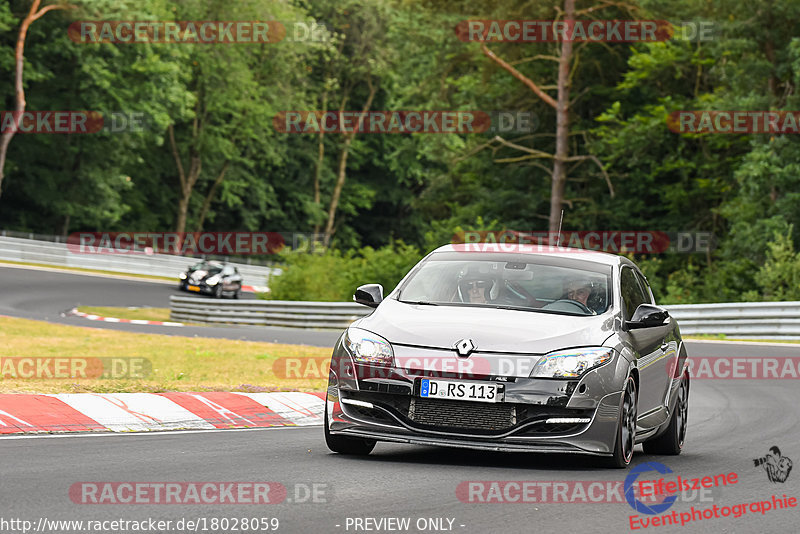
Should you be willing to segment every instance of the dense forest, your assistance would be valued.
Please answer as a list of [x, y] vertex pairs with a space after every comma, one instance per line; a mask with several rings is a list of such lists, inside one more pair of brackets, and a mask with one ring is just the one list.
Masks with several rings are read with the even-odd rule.
[[[328, 246], [315, 252], [288, 252], [277, 259], [289, 267], [272, 294], [285, 298], [345, 299], [355, 282], [379, 281], [389, 285], [425, 253], [465, 230], [548, 231], [562, 208], [564, 231], [631, 230], [714, 234], [712, 250], [635, 255], [664, 303], [754, 300], [800, 300], [800, 148], [798, 134], [681, 132], [670, 126], [670, 115], [681, 110], [797, 111], [800, 107], [800, 3], [795, 0], [560, 0], [473, 2], [454, 0], [45, 0], [37, 9], [55, 6], [31, 21], [25, 37], [23, 86], [27, 110], [92, 110], [108, 117], [146, 117], [139, 128], [107, 127], [88, 134], [17, 133], [9, 142], [0, 190], [0, 228], [60, 235], [78, 231], [261, 231], [319, 233]], [[280, 21], [286, 33], [277, 42], [224, 44], [84, 42], [67, 30], [77, 21]], [[482, 111], [492, 118], [492, 128], [470, 133], [361, 133], [313, 131], [286, 133], [275, 124], [290, 110], [330, 111], [453, 110]], [[525, 42], [465, 39], [460, 30], [467, 20], [594, 20], [666, 20], [672, 25], [668, 38], [647, 42]], [[5, 111], [17, 109], [15, 47], [34, 0], [0, 2], [0, 93]], [[526, 128], [495, 128], [500, 114], [533, 117]]]

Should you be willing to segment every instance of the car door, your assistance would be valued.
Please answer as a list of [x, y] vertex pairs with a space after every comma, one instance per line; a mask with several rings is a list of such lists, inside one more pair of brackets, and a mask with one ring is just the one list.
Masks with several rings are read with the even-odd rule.
[[[664, 407], [665, 390], [669, 380], [666, 356], [667, 352], [663, 347], [672, 328], [673, 322], [670, 318], [666, 326], [632, 329], [628, 330], [631, 343], [636, 355], [640, 378], [639, 405], [639, 420], [645, 419], [651, 424], [658, 424], [666, 418]], [[637, 307], [642, 303], [652, 304], [650, 293], [642, 276], [632, 267], [627, 265], [622, 268], [620, 278], [624, 317], [626, 322], [631, 319]]]
[[241, 289], [242, 283], [242, 277], [237, 268], [233, 266], [233, 274], [231, 278], [232, 289]]
[[234, 272], [234, 268], [230, 266], [225, 266], [222, 271], [221, 275], [223, 287], [223, 290], [230, 291], [235, 289], [235, 281], [233, 280]]

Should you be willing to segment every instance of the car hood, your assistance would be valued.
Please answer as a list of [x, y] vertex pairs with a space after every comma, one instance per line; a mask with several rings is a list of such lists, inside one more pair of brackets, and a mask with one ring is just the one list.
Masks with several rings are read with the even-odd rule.
[[200, 269], [193, 271], [189, 271], [188, 278], [192, 281], [198, 282], [206, 279], [212, 276], [220, 273], [220, 271], [210, 272], [207, 270]]
[[408, 304], [392, 299], [387, 299], [370, 315], [359, 320], [353, 325], [376, 333], [394, 344], [447, 349], [452, 349], [460, 339], [471, 339], [477, 352], [492, 352], [540, 354], [559, 349], [581, 346], [600, 346], [613, 334], [614, 314], [609, 312], [598, 316], [571, 316], [539, 312], [442, 305], [437, 306]]

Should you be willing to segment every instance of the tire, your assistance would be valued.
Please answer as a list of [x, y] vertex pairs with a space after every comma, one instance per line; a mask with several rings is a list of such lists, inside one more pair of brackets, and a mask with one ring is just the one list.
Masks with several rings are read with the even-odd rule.
[[237, 288], [233, 294], [233, 298], [236, 299], [240, 299], [241, 295], [241, 288]]
[[215, 287], [214, 293], [214, 297], [218, 299], [221, 299], [223, 295], [223, 291], [221, 283], [217, 283], [219, 284]]
[[659, 436], [643, 443], [644, 452], [648, 454], [663, 455], [680, 455], [685, 441], [688, 417], [688, 408], [689, 382], [688, 375], [684, 375], [679, 386], [678, 397], [675, 408], [669, 421], [667, 430]]
[[341, 436], [330, 435], [328, 424], [328, 416], [327, 409], [325, 409], [324, 420], [324, 431], [326, 444], [329, 449], [333, 452], [346, 455], [354, 455], [361, 456], [368, 455], [374, 448], [376, 444], [376, 440], [350, 438]]
[[636, 422], [638, 413], [638, 400], [636, 384], [632, 376], [628, 376], [623, 393], [620, 405], [620, 410], [616, 432], [613, 454], [610, 458], [607, 458], [605, 463], [607, 467], [622, 469], [627, 468], [632, 460], [635, 443]]
[[179, 285], [178, 289], [181, 291], [187, 291], [187, 283], [184, 281], [183, 281], [179, 283]]

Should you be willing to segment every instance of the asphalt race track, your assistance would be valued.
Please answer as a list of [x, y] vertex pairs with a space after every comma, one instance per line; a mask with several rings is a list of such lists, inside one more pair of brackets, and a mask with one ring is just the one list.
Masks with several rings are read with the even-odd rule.
[[[412, 525], [420, 518], [454, 518], [452, 531], [468, 533], [593, 532], [627, 532], [633, 510], [626, 502], [545, 504], [535, 503], [491, 504], [460, 502], [455, 490], [463, 481], [623, 481], [626, 472], [595, 468], [593, 458], [480, 452], [385, 444], [379, 444], [368, 458], [350, 458], [327, 452], [320, 428], [240, 431], [5, 439], [0, 440], [0, 496], [6, 516], [36, 521], [46, 514], [47, 519], [148, 519], [278, 517], [283, 533], [366, 532], [346, 527], [347, 518], [411, 517]], [[795, 412], [800, 396], [796, 383], [784, 380], [760, 381], [696, 381], [692, 387], [688, 437], [683, 455], [676, 457], [656, 457], [637, 452], [632, 465], [653, 460], [662, 462], [682, 477], [691, 478], [734, 472], [738, 474], [737, 484], [714, 490], [692, 502], [676, 502], [671, 509], [679, 513], [715, 505], [720, 507], [771, 499], [772, 494], [798, 496], [800, 474], [792, 473], [783, 485], [769, 482], [763, 469], [754, 467], [753, 458], [764, 455], [770, 446], [777, 444], [788, 458], [800, 459], [800, 429]], [[288, 490], [288, 500], [305, 497], [313, 484], [319, 485], [318, 502], [259, 505], [92, 505], [72, 503], [68, 494], [71, 485], [85, 481], [144, 482], [257, 481], [282, 483]], [[682, 527], [650, 527], [647, 532], [797, 532], [797, 508], [702, 521]]]
[[[0, 315], [5, 315], [71, 325], [127, 331], [198, 337], [226, 338], [254, 341], [263, 341], [321, 346], [331, 346], [339, 336], [337, 332], [311, 331], [293, 329], [262, 327], [175, 327], [121, 323], [106, 323], [73, 316], [62, 317], [63, 313], [79, 305], [98, 306], [127, 306], [168, 308], [170, 295], [188, 295], [177, 289], [177, 277], [175, 284], [100, 276], [18, 268], [0, 264]], [[244, 293], [241, 298], [255, 298], [253, 294]]]
[[[0, 532], [18, 532], [2, 521], [25, 520], [36, 526], [42, 517], [48, 520], [172, 520], [172, 527], [161, 532], [189, 532], [195, 529], [175, 527], [177, 520], [203, 521], [197, 532], [257, 532], [211, 522], [224, 518], [278, 518], [278, 532], [300, 533], [405, 532], [451, 532], [462, 533], [632, 532], [630, 516], [638, 514], [638, 519], [657, 517], [635, 512], [623, 497], [615, 502], [584, 502], [570, 493], [572, 502], [472, 502], [456, 489], [470, 481], [489, 481], [584, 482], [623, 482], [628, 471], [598, 468], [594, 458], [565, 455], [541, 456], [518, 453], [492, 453], [379, 443], [371, 456], [356, 459], [327, 452], [320, 427], [231, 431], [0, 438], [0, 501], [3, 507]], [[799, 387], [796, 379], [696, 380], [691, 385], [688, 439], [680, 457], [648, 456], [638, 446], [632, 465], [657, 460], [683, 479], [737, 473], [737, 483], [705, 492], [689, 491], [665, 513], [682, 513], [772, 500], [772, 495], [800, 498], [800, 468], [796, 467], [783, 484], [770, 482], [764, 469], [753, 464], [774, 445], [796, 463], [800, 458]], [[77, 305], [165, 306], [175, 289], [162, 285], [0, 267], [0, 314], [87, 326], [85, 319], [59, 317], [59, 312]], [[81, 482], [278, 482], [287, 489], [286, 499], [274, 504], [79, 504], [70, 499], [70, 487]], [[762, 512], [748, 510], [743, 516], [697, 520], [682, 526], [651, 526], [638, 532], [684, 532], [781, 533], [798, 532], [799, 507]], [[734, 356], [759, 357], [800, 356], [799, 345], [689, 342], [689, 356]], [[225, 328], [184, 328], [171, 334], [258, 339], [253, 329]], [[296, 335], [308, 344], [309, 333], [271, 329], [264, 339]], [[169, 329], [90, 323], [94, 326], [163, 333]], [[391, 518], [410, 519], [409, 529], [398, 529]], [[658, 478], [652, 471], [641, 479]]]

